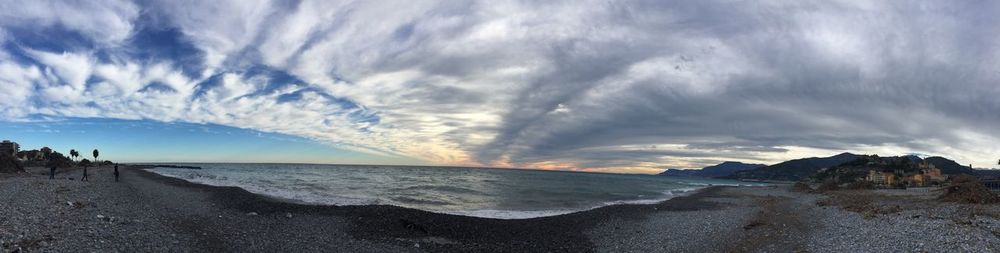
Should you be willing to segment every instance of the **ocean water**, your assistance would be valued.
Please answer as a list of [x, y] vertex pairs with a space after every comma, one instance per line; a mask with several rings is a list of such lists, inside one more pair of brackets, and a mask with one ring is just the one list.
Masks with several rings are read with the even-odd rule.
[[201, 184], [239, 187], [251, 192], [300, 203], [332, 205], [356, 205], [387, 204], [442, 213], [504, 219], [516, 219], [549, 216], [586, 210], [608, 205], [630, 203], [634, 204], [655, 203], [712, 185], [750, 186], [759, 184], [726, 180], [674, 178], [649, 175], [634, 175], [477, 168], [345, 165], [267, 164], [184, 164], [199, 166], [204, 169], [152, 168], [152, 172]]

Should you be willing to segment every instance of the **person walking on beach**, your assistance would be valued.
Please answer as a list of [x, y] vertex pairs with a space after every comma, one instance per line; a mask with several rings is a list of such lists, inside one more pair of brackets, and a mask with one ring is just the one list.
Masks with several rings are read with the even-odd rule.
[[87, 166], [84, 166], [83, 169], [83, 178], [82, 176], [81, 181], [89, 181], [88, 174]]
[[56, 166], [52, 166], [50, 169], [50, 178], [48, 179], [52, 180], [50, 179], [55, 179], [54, 174], [55, 176]]
[[115, 182], [119, 182], [119, 175], [118, 164], [115, 164], [114, 168], [114, 172]]

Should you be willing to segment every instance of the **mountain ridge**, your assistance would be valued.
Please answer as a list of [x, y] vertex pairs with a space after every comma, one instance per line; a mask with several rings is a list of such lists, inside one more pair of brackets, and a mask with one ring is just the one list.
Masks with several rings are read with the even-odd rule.
[[1000, 176], [1000, 172], [984, 171], [965, 166], [947, 158], [939, 156], [932, 156], [924, 158], [912, 155], [881, 157], [877, 155], [860, 155], [847, 152], [827, 157], [813, 157], [794, 159], [771, 165], [757, 164], [750, 164], [729, 161], [699, 169], [690, 169], [686, 170], [676, 169], [669, 169], [657, 175], [670, 176], [705, 177], [748, 180], [798, 181], [817, 174], [821, 169], [835, 167], [861, 159], [883, 159], [890, 160], [894, 159], [907, 158], [914, 164], [922, 162], [926, 162], [933, 165], [947, 175], [966, 174], [978, 176], [993, 175]]
[[752, 170], [746, 170], [737, 172], [726, 178], [735, 179], [748, 179], [765, 180], [788, 181], [796, 181], [811, 176], [821, 169], [835, 166], [858, 159], [862, 156], [846, 152], [828, 157], [814, 157], [795, 159], [764, 167]]
[[753, 164], [731, 161], [726, 161], [716, 165], [708, 166], [701, 169], [691, 169], [687, 170], [675, 169], [669, 169], [657, 175], [670, 176], [686, 176], [709, 177], [722, 177], [731, 175], [738, 171], [760, 168], [767, 165], [761, 164]]

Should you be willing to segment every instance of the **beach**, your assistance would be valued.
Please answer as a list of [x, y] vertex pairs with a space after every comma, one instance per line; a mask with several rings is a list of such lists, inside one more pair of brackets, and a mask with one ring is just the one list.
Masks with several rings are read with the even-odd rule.
[[[28, 173], [0, 175], [0, 239], [4, 251], [113, 252], [236, 252], [255, 251], [338, 252], [789, 252], [886, 252], [939, 251], [1000, 252], [1000, 211], [997, 205], [976, 205], [937, 202], [929, 188], [903, 190], [851, 191], [823, 194], [790, 191], [788, 184], [760, 187], [709, 187], [688, 195], [649, 205], [613, 205], [575, 213], [540, 218], [503, 220], [450, 215], [385, 205], [345, 206], [327, 206], [298, 204], [254, 194], [238, 188], [201, 185], [137, 169], [121, 168], [121, 182], [114, 182], [111, 167], [90, 168], [90, 182], [81, 182], [79, 169], [63, 170], [51, 181], [45, 168], [28, 168]], [[861, 209], [843, 199], [868, 200]]]

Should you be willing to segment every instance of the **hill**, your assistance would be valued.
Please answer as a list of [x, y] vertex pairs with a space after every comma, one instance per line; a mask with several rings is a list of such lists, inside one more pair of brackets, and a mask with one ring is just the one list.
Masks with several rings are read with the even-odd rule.
[[940, 157], [934, 156], [936, 157], [929, 157], [923, 160], [933, 165], [937, 168], [941, 170], [943, 174], [961, 174], [978, 175], [977, 171], [970, 167], [961, 165], [954, 161], [946, 158]]
[[[971, 167], [963, 166], [954, 161], [941, 157], [931, 157], [924, 159], [914, 156], [880, 157], [876, 155], [862, 156], [856, 160], [825, 169], [819, 171], [810, 178], [812, 181], [821, 182], [830, 181], [840, 183], [850, 183], [864, 180], [871, 170], [872, 171], [892, 173], [900, 178], [905, 178], [924, 173], [921, 170], [925, 168], [924, 163], [930, 164], [935, 168], [940, 169], [940, 173], [946, 176], [953, 175], [966, 174], [976, 176], [984, 176], [985, 172], [972, 169]], [[923, 183], [915, 181], [906, 181], [906, 184]], [[905, 183], [901, 179], [898, 183]], [[909, 180], [916, 180], [911, 177]]]
[[659, 175], [670, 176], [686, 176], [709, 177], [722, 177], [729, 176], [738, 171], [746, 170], [750, 170], [766, 166], [762, 164], [750, 164], [739, 162], [727, 161], [716, 165], [705, 167], [701, 169], [684, 170], [674, 169], [669, 169], [659, 174]]
[[[870, 168], [914, 170], [916, 164], [926, 162], [941, 170], [941, 174], [950, 175], [965, 174], [979, 176], [987, 174], [993, 175], [1000, 174], [997, 172], [976, 170], [968, 166], [964, 166], [952, 160], [939, 156], [924, 158], [911, 155], [904, 156], [882, 157], [875, 155], [858, 155], [846, 152], [834, 156], [805, 158], [792, 160], [768, 166], [735, 162], [725, 162], [718, 165], [706, 167], [700, 170], [683, 170], [671, 169], [658, 174], [669, 176], [685, 176], [714, 177], [731, 179], [752, 180], [797, 181], [816, 176], [821, 179], [825, 177], [835, 176], [840, 177], [862, 177]], [[832, 170], [822, 175], [816, 175], [823, 168], [834, 168], [841, 171]]]
[[797, 159], [755, 169], [740, 171], [726, 178], [739, 179], [769, 180], [784, 181], [797, 181], [815, 174], [819, 169], [832, 167], [858, 159], [863, 156], [848, 153], [843, 153], [829, 157], [817, 157]]

